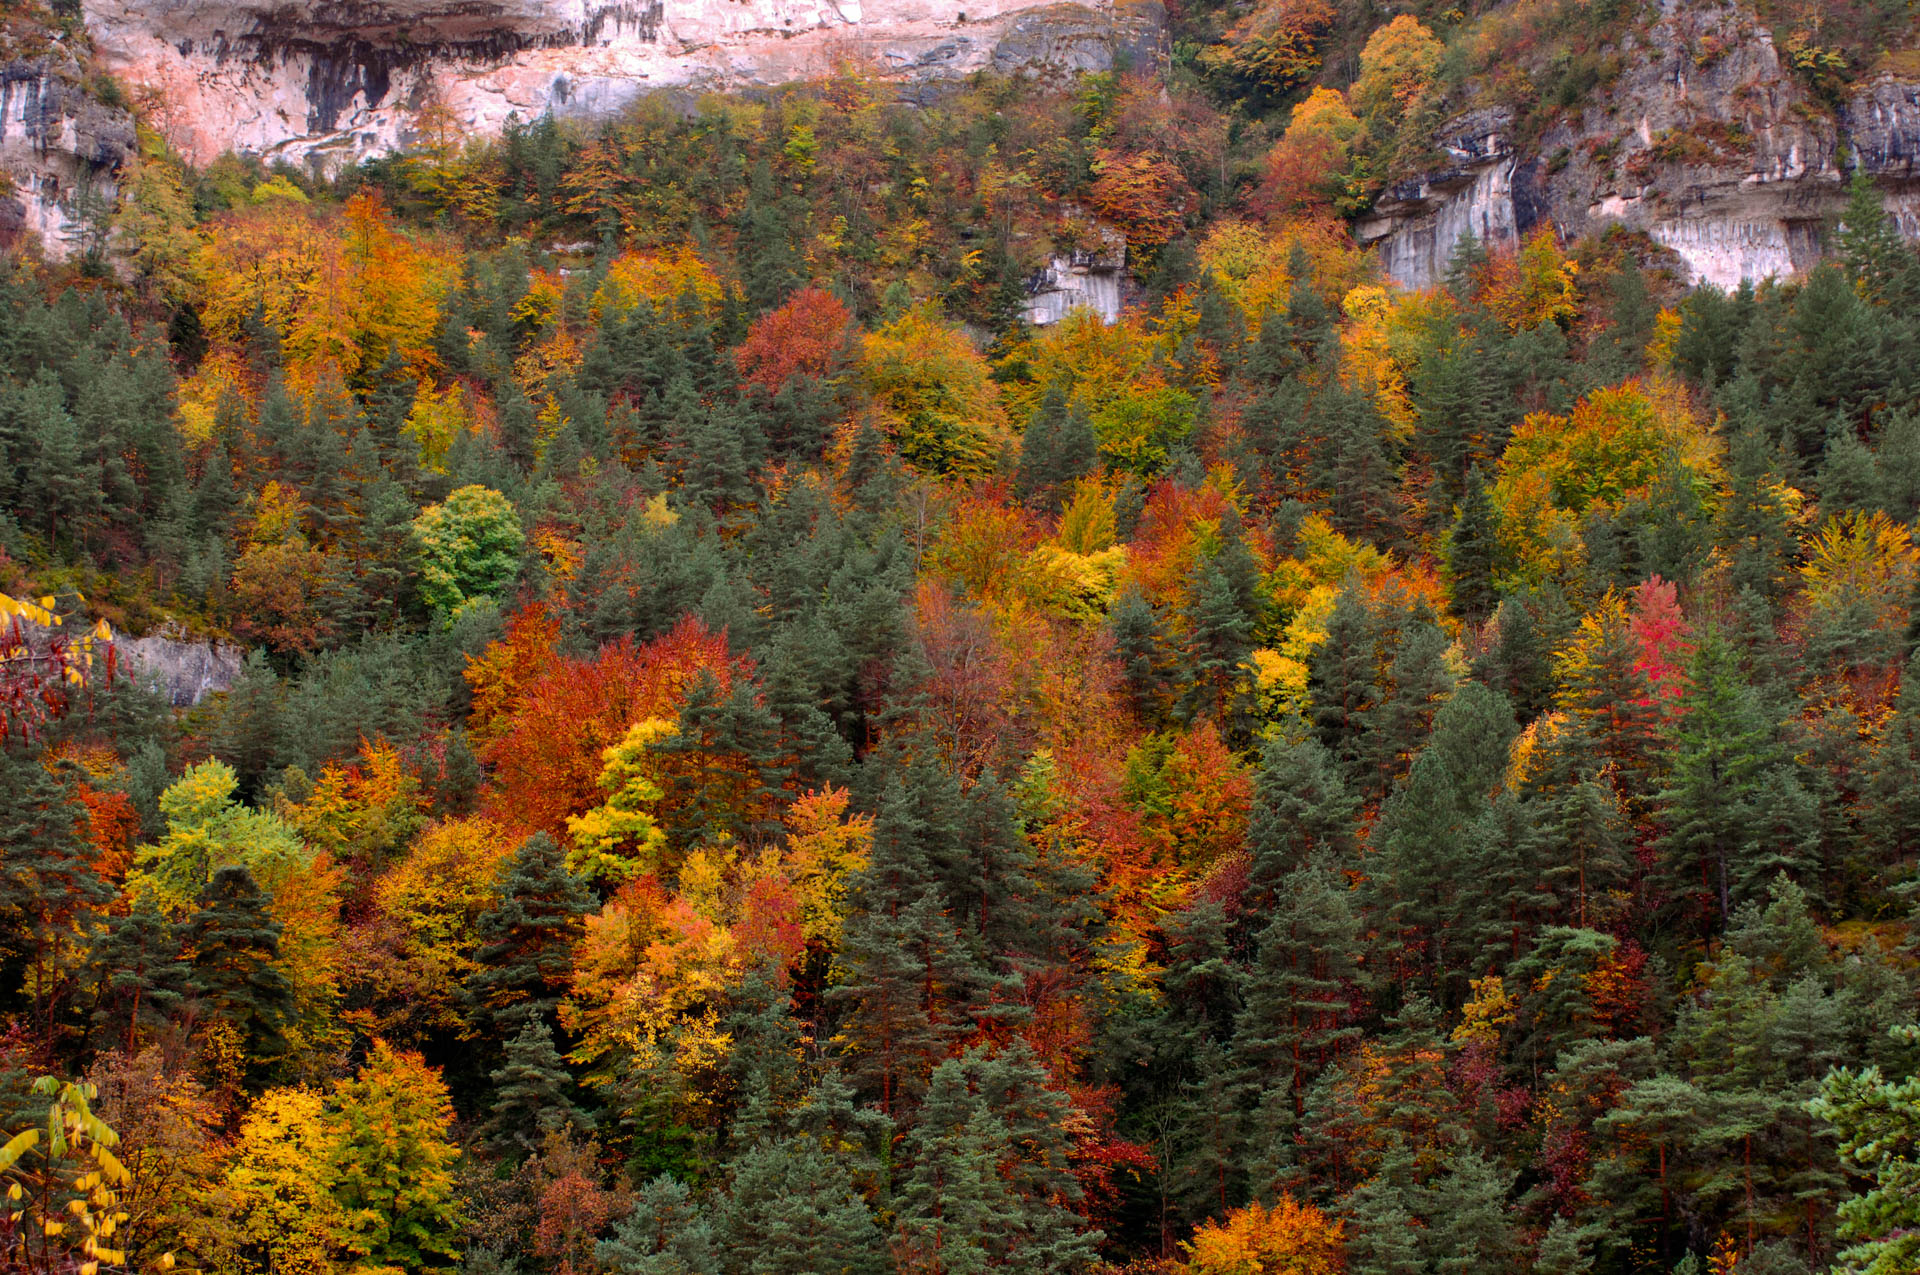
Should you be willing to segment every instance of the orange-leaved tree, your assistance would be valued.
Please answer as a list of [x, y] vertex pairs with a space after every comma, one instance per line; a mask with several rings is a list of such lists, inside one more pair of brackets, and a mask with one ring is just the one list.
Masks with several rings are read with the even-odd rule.
[[1343, 1223], [1331, 1219], [1310, 1204], [1300, 1204], [1285, 1195], [1271, 1208], [1256, 1202], [1231, 1210], [1224, 1219], [1203, 1224], [1185, 1245], [1187, 1260], [1179, 1267], [1183, 1275], [1337, 1275], [1344, 1270]]

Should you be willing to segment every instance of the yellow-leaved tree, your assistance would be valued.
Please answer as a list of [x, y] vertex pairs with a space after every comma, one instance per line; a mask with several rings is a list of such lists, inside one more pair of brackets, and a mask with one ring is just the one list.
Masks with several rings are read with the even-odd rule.
[[647, 718], [631, 726], [621, 741], [602, 751], [605, 764], [599, 783], [608, 794], [606, 802], [578, 816], [566, 817], [573, 844], [567, 855], [567, 868], [585, 880], [621, 882], [643, 872], [657, 871], [660, 852], [665, 848], [666, 838], [648, 809], [663, 798], [663, 791], [655, 781], [648, 754], [659, 742], [676, 734], [676, 723], [663, 718]]
[[[38, 1275], [75, 1270], [92, 1275], [101, 1268], [125, 1265], [128, 1212], [120, 1202], [132, 1176], [114, 1153], [121, 1139], [89, 1106], [98, 1094], [94, 1086], [45, 1076], [32, 1083], [32, 1095], [48, 1100], [43, 1125], [21, 1129], [0, 1146], [0, 1238], [8, 1242], [7, 1267]], [[167, 1255], [161, 1269], [173, 1265]]]
[[1207, 1221], [1185, 1245], [1187, 1260], [1179, 1267], [1183, 1275], [1337, 1275], [1345, 1269], [1342, 1247], [1343, 1223], [1332, 1220], [1312, 1205], [1300, 1204], [1285, 1196], [1270, 1208], [1257, 1202], [1230, 1211], [1224, 1219]]
[[919, 306], [860, 341], [859, 371], [903, 457], [921, 470], [967, 477], [991, 475], [1010, 440], [998, 390], [986, 361], [961, 329], [942, 321], [931, 306]]

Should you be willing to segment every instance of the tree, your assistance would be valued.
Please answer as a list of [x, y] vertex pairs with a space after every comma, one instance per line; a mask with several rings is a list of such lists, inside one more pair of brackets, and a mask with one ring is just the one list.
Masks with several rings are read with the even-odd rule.
[[544, 833], [537, 833], [523, 842], [502, 880], [497, 904], [479, 917], [475, 930], [480, 945], [474, 957], [479, 967], [468, 982], [475, 1002], [501, 1027], [528, 1017], [550, 1018], [572, 968], [572, 946], [582, 930], [581, 918], [596, 910], [596, 903], [579, 878], [569, 871], [558, 845]]
[[649, 809], [666, 795], [650, 773], [658, 768], [658, 759], [649, 764], [649, 752], [674, 734], [674, 724], [659, 717], [634, 723], [623, 740], [604, 751], [606, 766], [599, 782], [608, 795], [605, 803], [579, 816], [567, 816], [574, 847], [567, 853], [568, 868], [588, 882], [603, 880], [616, 884], [642, 872], [659, 872], [667, 839]]
[[1251, 857], [1250, 880], [1260, 904], [1272, 900], [1284, 876], [1306, 866], [1316, 853], [1324, 863], [1340, 863], [1353, 848], [1352, 824], [1360, 803], [1349, 792], [1329, 752], [1316, 738], [1289, 739], [1283, 736], [1268, 741], [1262, 749], [1247, 832], [1247, 849]]
[[1267, 1091], [1262, 1101], [1268, 1144], [1255, 1152], [1275, 1174], [1291, 1165], [1291, 1131], [1304, 1112], [1307, 1087], [1334, 1052], [1353, 1043], [1361, 1034], [1354, 1022], [1354, 995], [1360, 980], [1361, 933], [1344, 877], [1323, 862], [1304, 864], [1279, 881], [1268, 922], [1258, 935], [1258, 954], [1248, 979], [1244, 1006], [1235, 1024], [1232, 1059], [1252, 1092]]
[[461, 1215], [452, 1168], [460, 1153], [448, 1137], [454, 1117], [448, 1093], [438, 1071], [427, 1066], [417, 1053], [398, 1052], [377, 1040], [357, 1076], [336, 1085], [333, 1091], [332, 1140], [326, 1162], [334, 1176], [333, 1193], [343, 1211], [343, 1246], [367, 1265], [427, 1272], [449, 1270], [459, 1255], [453, 1247]]
[[1496, 517], [1481, 470], [1476, 465], [1469, 471], [1457, 513], [1444, 545], [1454, 608], [1463, 620], [1476, 624], [1487, 618], [1501, 602], [1494, 583], [1499, 565]]
[[270, 1063], [286, 1050], [284, 1033], [292, 1008], [293, 988], [278, 964], [282, 926], [267, 912], [270, 901], [244, 866], [220, 867], [199, 897], [197, 908], [183, 927], [184, 943], [192, 969], [195, 990], [215, 1013], [238, 1029], [254, 1063]]
[[141, 901], [123, 917], [117, 918], [96, 937], [89, 962], [103, 974], [92, 1016], [93, 1025], [131, 1056], [135, 1054], [141, 1030], [154, 1031], [168, 1023], [169, 1016], [184, 1006], [191, 991], [191, 968], [184, 959], [179, 933], [151, 901]]
[[[1872, 1186], [1839, 1205], [1841, 1235], [1860, 1242], [1840, 1254], [1840, 1260], [1864, 1275], [1894, 1275], [1920, 1267], [1920, 1075], [1896, 1081], [1884, 1079], [1877, 1067], [1857, 1071], [1843, 1067], [1828, 1074], [1821, 1093], [1807, 1104], [1809, 1112], [1834, 1126], [1840, 1158], [1871, 1178]], [[1890, 1036], [1909, 1045], [1920, 1044], [1920, 1029], [1909, 1025], [1889, 1029]]]
[[860, 375], [878, 403], [902, 457], [921, 470], [971, 477], [991, 472], [1010, 439], [1003, 408], [988, 365], [962, 331], [943, 322], [931, 308], [918, 307], [862, 338], [858, 363]]
[[1105, 147], [1096, 152], [1092, 166], [1096, 177], [1088, 193], [1091, 207], [1121, 230], [1129, 243], [1150, 249], [1166, 244], [1180, 233], [1195, 194], [1178, 167], [1156, 151], [1124, 151]]
[[727, 1268], [765, 1275], [880, 1275], [888, 1269], [883, 1235], [866, 1200], [858, 1190], [846, 1156], [836, 1151], [833, 1140], [796, 1136], [757, 1144], [733, 1163], [731, 1188], [720, 1220], [718, 1254]]
[[934, 1068], [916, 1125], [906, 1141], [907, 1175], [900, 1193], [896, 1242], [912, 1263], [955, 1272], [994, 1269], [1038, 1273], [1076, 1270], [1092, 1259], [1099, 1237], [1071, 1207], [1084, 1193], [1071, 1168], [1066, 1124], [1070, 1110], [1065, 1097], [1053, 1089], [1024, 1042], [995, 1057], [977, 1047]]
[[592, 1130], [595, 1121], [571, 1101], [566, 1091], [573, 1081], [554, 1045], [551, 1031], [545, 1021], [533, 1017], [507, 1045], [505, 1064], [491, 1074], [496, 1091], [489, 1118], [480, 1131], [490, 1146], [504, 1152], [532, 1153], [545, 1143], [547, 1136], [570, 1126], [582, 1130]]
[[1880, 188], [1864, 166], [1857, 167], [1849, 184], [1847, 205], [1841, 216], [1838, 234], [1840, 257], [1866, 297], [1885, 306], [1910, 302], [1920, 288], [1920, 262], [1886, 211]]
[[0, 920], [0, 953], [6, 978], [0, 992], [10, 996], [23, 980], [40, 1008], [50, 1017], [56, 1001], [65, 993], [68, 935], [79, 929], [88, 915], [105, 906], [114, 892], [93, 868], [96, 852], [84, 833], [90, 818], [77, 796], [72, 766], [46, 766], [36, 760], [0, 749]]
[[216, 758], [192, 767], [160, 796], [160, 810], [168, 829], [159, 842], [135, 852], [136, 871], [129, 882], [135, 896], [151, 897], [164, 908], [178, 909], [195, 900], [223, 867], [245, 868], [254, 880], [272, 889], [313, 857], [290, 826], [276, 815], [249, 808], [235, 800], [239, 777], [231, 767]]
[[248, 1108], [215, 1198], [221, 1209], [219, 1225], [200, 1247], [211, 1262], [247, 1272], [321, 1275], [335, 1268], [347, 1221], [333, 1191], [338, 1178], [331, 1162], [338, 1135], [319, 1092], [303, 1088], [268, 1089]]
[[1735, 903], [1752, 897], [1779, 872], [1812, 866], [1814, 833], [1797, 777], [1781, 760], [1765, 710], [1741, 675], [1724, 640], [1711, 633], [1698, 646], [1687, 690], [1680, 700], [1685, 714], [1673, 735], [1672, 783], [1659, 794], [1667, 832], [1662, 847], [1675, 891], [1704, 899], [1706, 913], [1717, 912], [1723, 923], [1732, 916]]
[[1224, 1219], [1205, 1222], [1183, 1246], [1187, 1258], [1179, 1268], [1183, 1275], [1339, 1275], [1344, 1270], [1343, 1225], [1309, 1204], [1298, 1204], [1290, 1196], [1283, 1196], [1270, 1208], [1257, 1202], [1230, 1211]]
[[421, 548], [421, 595], [441, 616], [450, 618], [475, 599], [496, 596], [518, 576], [524, 534], [512, 505], [502, 493], [475, 484], [455, 489], [443, 503], [426, 508], [412, 524]]
[[32, 1275], [124, 1263], [123, 1240], [114, 1238], [124, 1216], [119, 1209], [121, 1195], [131, 1184], [131, 1175], [114, 1154], [120, 1136], [90, 1109], [97, 1088], [44, 1076], [32, 1083], [32, 1094], [49, 1100], [41, 1128], [30, 1127], [12, 1135], [0, 1147], [0, 1213], [13, 1258]]
[[1405, 13], [1373, 31], [1360, 55], [1359, 73], [1348, 96], [1362, 118], [1385, 115], [1393, 121], [1430, 88], [1444, 55], [1444, 46], [1419, 19]]
[[596, 1259], [620, 1275], [721, 1275], [723, 1268], [715, 1247], [714, 1230], [692, 1198], [687, 1185], [663, 1174], [637, 1191], [631, 1212], [617, 1225], [614, 1237], [596, 1246]]

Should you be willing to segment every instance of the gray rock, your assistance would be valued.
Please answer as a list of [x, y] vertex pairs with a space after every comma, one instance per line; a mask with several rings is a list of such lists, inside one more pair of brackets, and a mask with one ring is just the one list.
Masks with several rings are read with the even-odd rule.
[[115, 649], [133, 665], [137, 677], [163, 691], [175, 708], [195, 706], [211, 694], [229, 690], [243, 670], [246, 652], [240, 647], [225, 643], [189, 640], [169, 633], [135, 639], [122, 637], [115, 640]]
[[1511, 244], [1549, 222], [1568, 240], [1615, 223], [1643, 234], [1669, 253], [1686, 279], [1724, 285], [1805, 271], [1824, 254], [1824, 226], [1844, 207], [1846, 177], [1839, 159], [1849, 149], [1881, 184], [1889, 212], [1909, 236], [1920, 235], [1920, 85], [1885, 75], [1859, 87], [1837, 115], [1822, 108], [1782, 66], [1769, 31], [1749, 6], [1729, 0], [1700, 4], [1662, 0], [1660, 16], [1643, 37], [1622, 48], [1620, 77], [1581, 108], [1563, 115], [1524, 151], [1515, 145], [1505, 111], [1478, 109], [1449, 122], [1434, 138], [1447, 163], [1388, 189], [1355, 227], [1361, 240], [1375, 244], [1387, 273], [1404, 286], [1423, 287], [1440, 278], [1459, 238], [1467, 229], [1492, 245]]

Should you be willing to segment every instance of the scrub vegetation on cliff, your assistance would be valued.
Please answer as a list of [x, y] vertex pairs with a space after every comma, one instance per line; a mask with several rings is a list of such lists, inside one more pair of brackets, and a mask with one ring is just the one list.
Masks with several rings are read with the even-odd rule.
[[[1300, 7], [1181, 17], [1196, 42], [1171, 65], [1046, 84], [982, 79], [926, 107], [855, 71], [791, 90], [465, 138], [426, 102], [415, 148], [324, 180], [234, 157], [194, 170], [146, 132], [113, 215], [65, 265], [19, 249], [0, 261], [0, 1270], [573, 1275], [1008, 1271], [1266, 1275], [1912, 1272], [1920, 1238], [1911, 1174], [1920, 1007], [1920, 263], [1863, 179], [1814, 272], [1733, 292], [1684, 288], [1634, 236], [1457, 245], [1437, 287], [1394, 290], [1346, 229], [1462, 78], [1463, 30], [1555, 32], [1519, 10], [1392, 17]], [[176, 715], [82, 633], [81, 611], [136, 630], [171, 616], [252, 649], [232, 689]], [[1031, 265], [1104, 245], [1125, 232], [1130, 305], [1035, 329], [1020, 318]]]

